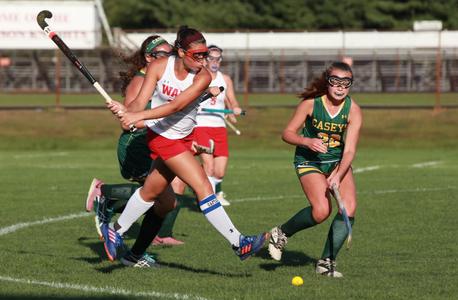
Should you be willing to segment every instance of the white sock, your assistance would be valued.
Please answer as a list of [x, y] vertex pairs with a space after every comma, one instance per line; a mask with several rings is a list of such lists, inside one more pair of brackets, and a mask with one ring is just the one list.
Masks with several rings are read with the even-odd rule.
[[140, 188], [138, 188], [130, 198], [124, 210], [119, 218], [117, 222], [120, 227], [117, 232], [121, 235], [127, 231], [137, 219], [145, 213], [149, 209], [153, 206], [154, 202], [147, 202], [142, 199], [140, 195]]
[[208, 179], [211, 184], [213, 192], [215, 193], [216, 185], [216, 178], [212, 176], [207, 176]]
[[230, 242], [230, 244], [236, 247], [239, 247], [240, 232], [236, 229], [223, 207], [217, 199], [215, 194], [212, 194], [199, 201], [200, 210], [201, 209], [207, 219], [213, 226], [216, 229]]

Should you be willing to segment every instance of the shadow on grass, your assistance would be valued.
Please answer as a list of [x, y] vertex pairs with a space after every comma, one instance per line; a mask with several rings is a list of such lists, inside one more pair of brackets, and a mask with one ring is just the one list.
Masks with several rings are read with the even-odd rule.
[[221, 276], [235, 278], [239, 278], [250, 277], [253, 275], [246, 273], [228, 273], [226, 272], [224, 273], [212, 270], [204, 269], [200, 269], [191, 267], [181, 264], [170, 262], [171, 263], [162, 262], [158, 262], [164, 267], [178, 269], [191, 272], [193, 273], [208, 274]]
[[271, 260], [271, 263], [266, 263], [260, 264], [260, 268], [269, 271], [273, 271], [280, 267], [301, 266], [309, 265], [313, 264], [314, 265], [317, 261], [317, 259], [313, 258], [302, 252], [294, 251], [289, 251], [285, 250], [282, 255], [282, 258], [280, 262], [277, 262], [271, 259], [267, 249], [262, 249], [257, 255], [257, 256], [267, 260]]
[[17, 300], [27, 299], [30, 300], [70, 300], [91, 299], [96, 299], [94, 300], [102, 299], [106, 299], [123, 300], [130, 299], [133, 297], [123, 296], [115, 296], [111, 295], [107, 296], [78, 296], [74, 297], [68, 296], [52, 296], [50, 295], [46, 296], [42, 296], [20, 295], [11, 295], [5, 294], [7, 295], [0, 295], [0, 299]]
[[[80, 244], [91, 249], [99, 257], [82, 257], [74, 258], [74, 260], [83, 261], [93, 265], [99, 264], [109, 260], [108, 259], [104, 247], [103, 242], [95, 238], [79, 237], [78, 241]], [[121, 263], [117, 262], [113, 262], [113, 264], [107, 267], [100, 267], [95, 269], [98, 271], [104, 273], [110, 273], [116, 270], [125, 267]], [[126, 251], [122, 251], [118, 254], [120, 258]]]

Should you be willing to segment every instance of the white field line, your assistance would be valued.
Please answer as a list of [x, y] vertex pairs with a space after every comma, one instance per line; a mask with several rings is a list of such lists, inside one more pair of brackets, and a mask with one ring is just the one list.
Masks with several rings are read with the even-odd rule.
[[88, 292], [109, 294], [119, 296], [149, 297], [153, 297], [161, 299], [167, 298], [168, 299], [180, 299], [189, 300], [193, 299], [200, 300], [206, 300], [208, 299], [198, 296], [194, 296], [185, 294], [173, 293], [162, 293], [153, 291], [147, 292], [137, 292], [119, 288], [106, 286], [104, 287], [98, 287], [87, 285], [76, 284], [55, 282], [40, 281], [32, 279], [28, 279], [14, 278], [6, 276], [0, 276], [0, 281], [31, 285], [36, 285], [50, 287], [56, 289], [67, 289], [76, 290], [84, 292]]
[[30, 222], [19, 223], [9, 226], [1, 228], [0, 229], [0, 236], [2, 236], [30, 226], [40, 225], [68, 220], [93, 215], [93, 214], [86, 212], [82, 212], [84, 213], [73, 214], [55, 217], [53, 218], [46, 218], [42, 220]]
[[381, 168], [379, 165], [374, 165], [376, 166], [371, 166], [359, 168], [355, 168], [353, 171], [354, 174], [361, 173], [369, 171], [372, 171], [377, 170]]
[[[424, 192], [442, 191], [445, 190], [458, 189], [458, 186], [446, 186], [448, 187], [426, 188], [400, 189], [381, 190], [367, 191], [362, 191], [356, 193], [358, 194], [378, 194], [401, 193]], [[265, 197], [261, 196], [245, 198], [231, 200], [231, 202], [238, 203], [245, 202], [249, 202], [274, 200], [278, 200], [296, 198], [305, 198], [305, 195], [281, 195], [279, 196], [267, 196]]]
[[70, 154], [67, 152], [46, 152], [44, 153], [35, 153], [19, 154], [13, 155], [13, 158], [17, 159], [32, 158], [50, 157], [67, 156]]
[[430, 161], [428, 162], [418, 163], [411, 165], [411, 167], [416, 168], [423, 168], [437, 165], [441, 163], [441, 161]]

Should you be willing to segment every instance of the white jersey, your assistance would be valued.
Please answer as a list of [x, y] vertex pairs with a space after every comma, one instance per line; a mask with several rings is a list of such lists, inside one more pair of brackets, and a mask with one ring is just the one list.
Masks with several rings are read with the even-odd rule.
[[[180, 139], [185, 137], [191, 133], [196, 124], [196, 118], [199, 101], [196, 99], [185, 107], [184, 109], [173, 114], [162, 118], [146, 120], [145, 125], [149, 127], [154, 132], [169, 139]], [[183, 81], [176, 78], [174, 69], [175, 61], [175, 56], [170, 56], [168, 59], [167, 65], [163, 75], [157, 83], [156, 88], [151, 101], [151, 107], [154, 108], [173, 100], [185, 89], [192, 85], [195, 73], [189, 73]]]
[[201, 103], [200, 106], [197, 117], [197, 127], [225, 127], [224, 115], [223, 113], [207, 112], [203, 111], [202, 108], [217, 109], [225, 109], [225, 101], [227, 85], [225, 81], [222, 73], [218, 71], [214, 80], [210, 83], [210, 87], [219, 86], [217, 87], [224, 86], [224, 91], [220, 93], [217, 97], [213, 97]]

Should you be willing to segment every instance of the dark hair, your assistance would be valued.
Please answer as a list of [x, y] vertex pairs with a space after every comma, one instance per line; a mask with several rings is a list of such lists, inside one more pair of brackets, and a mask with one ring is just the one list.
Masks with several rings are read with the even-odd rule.
[[206, 41], [202, 33], [195, 29], [189, 27], [185, 25], [179, 27], [179, 29], [177, 33], [177, 37], [174, 44], [175, 49], [176, 51], [179, 47], [185, 50], [189, 49], [190, 45], [193, 43], [206, 43]]
[[151, 35], [143, 41], [140, 48], [131, 55], [126, 57], [121, 56], [122, 59], [129, 67], [127, 72], [119, 72], [121, 83], [121, 90], [122, 96], [125, 96], [127, 86], [138, 71], [146, 66], [147, 62], [145, 58], [145, 54], [147, 46], [155, 39], [160, 37], [157, 35]]
[[219, 51], [222, 55], [223, 51], [223, 50], [219, 47], [213, 44], [208, 46], [208, 50], [209, 52], [212, 51]]
[[331, 72], [336, 69], [351, 73], [353, 78], [353, 73], [351, 67], [346, 63], [338, 61], [332, 63], [323, 73], [322, 73], [320, 77], [314, 79], [308, 87], [306, 87], [302, 93], [297, 96], [304, 100], [314, 98], [326, 94], [328, 86], [327, 79]]

